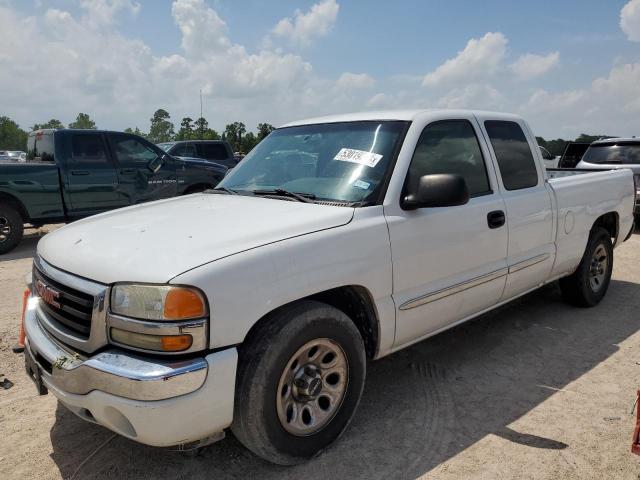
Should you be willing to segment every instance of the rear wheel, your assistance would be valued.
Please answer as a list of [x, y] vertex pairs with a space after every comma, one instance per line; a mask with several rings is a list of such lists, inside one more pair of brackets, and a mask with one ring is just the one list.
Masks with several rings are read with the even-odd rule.
[[23, 220], [20, 214], [12, 207], [8, 205], [0, 205], [0, 254], [7, 253], [17, 246], [23, 236], [23, 228], [24, 230]]
[[610, 282], [613, 265], [613, 249], [610, 235], [605, 229], [597, 227], [592, 230], [582, 259], [576, 271], [571, 275], [560, 280], [560, 285], [563, 297], [568, 302], [579, 307], [591, 307], [597, 305], [605, 295]]
[[320, 302], [304, 301], [284, 308], [264, 320], [240, 350], [234, 421], [231, 427], [234, 434], [247, 448], [268, 461], [283, 465], [297, 464], [316, 455], [338, 438], [348, 425], [358, 405], [364, 384], [366, 365], [365, 349], [361, 335], [352, 321], [340, 310]]

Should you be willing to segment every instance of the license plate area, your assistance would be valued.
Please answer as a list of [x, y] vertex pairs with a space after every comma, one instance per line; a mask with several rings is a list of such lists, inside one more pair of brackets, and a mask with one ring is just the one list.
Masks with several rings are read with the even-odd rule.
[[41, 370], [39, 366], [35, 360], [32, 354], [27, 347], [25, 350], [25, 369], [27, 374], [35, 384], [37, 391], [39, 395], [45, 395], [49, 392], [47, 388], [42, 381]]

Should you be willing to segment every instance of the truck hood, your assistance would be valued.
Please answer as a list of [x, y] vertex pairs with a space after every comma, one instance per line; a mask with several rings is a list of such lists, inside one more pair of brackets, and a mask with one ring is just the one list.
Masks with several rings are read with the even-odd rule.
[[97, 215], [68, 225], [45, 236], [38, 244], [38, 253], [45, 261], [62, 270], [105, 284], [124, 281], [163, 283], [186, 271], [227, 256], [282, 240], [344, 225], [350, 222], [354, 212], [353, 208], [322, 205], [256, 197], [204, 193], [143, 204]]

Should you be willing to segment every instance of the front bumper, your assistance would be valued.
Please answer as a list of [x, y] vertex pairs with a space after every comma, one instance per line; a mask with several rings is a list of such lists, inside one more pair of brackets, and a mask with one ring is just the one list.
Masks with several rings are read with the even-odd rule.
[[36, 365], [41, 382], [67, 407], [82, 418], [102, 425], [126, 437], [152, 446], [170, 446], [193, 442], [216, 435], [232, 423], [237, 351], [231, 348], [188, 361], [158, 360], [133, 354], [117, 349], [111, 349], [87, 358], [79, 355], [53, 339], [39, 323], [36, 305], [29, 305], [25, 314], [24, 324], [26, 333], [25, 352], [31, 365]]

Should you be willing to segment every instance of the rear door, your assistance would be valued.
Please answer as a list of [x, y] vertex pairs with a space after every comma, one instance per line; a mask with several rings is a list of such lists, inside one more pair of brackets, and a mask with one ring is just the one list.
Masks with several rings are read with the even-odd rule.
[[103, 132], [86, 132], [71, 132], [64, 136], [68, 161], [65, 167], [66, 177], [65, 188], [69, 205], [68, 212], [70, 216], [84, 216], [119, 207], [120, 199], [117, 189], [118, 185], [118, 179], [112, 159], [108, 151]]
[[236, 163], [232, 156], [229, 156], [227, 149], [223, 143], [203, 142], [197, 144], [199, 152], [199, 157], [222, 165], [228, 168], [232, 168]]
[[555, 258], [554, 227], [554, 218], [551, 195], [546, 183], [540, 160], [536, 161], [534, 155], [539, 155], [538, 145], [532, 138], [526, 125], [519, 119], [510, 120], [494, 119], [489, 115], [478, 117], [489, 144], [497, 167], [500, 187], [506, 206], [508, 234], [508, 277], [502, 300], [506, 300], [533, 288], [547, 280]]
[[[117, 164], [117, 173], [119, 184], [120, 201], [125, 205], [130, 205], [158, 199], [173, 197], [177, 194], [176, 162], [157, 147], [137, 136], [123, 133], [108, 133], [109, 143]], [[164, 157], [165, 161], [160, 169], [154, 173], [148, 168], [150, 163], [158, 157]]]

